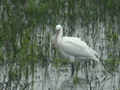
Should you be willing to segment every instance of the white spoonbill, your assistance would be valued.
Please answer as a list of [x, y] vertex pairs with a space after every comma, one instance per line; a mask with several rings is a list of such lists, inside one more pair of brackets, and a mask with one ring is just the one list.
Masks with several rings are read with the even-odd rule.
[[56, 34], [53, 44], [54, 42], [55, 47], [58, 49], [59, 49], [60, 52], [65, 56], [70, 57], [68, 58], [72, 59], [70, 58], [75, 59], [75, 57], [79, 57], [77, 58], [82, 57], [83, 57], [95, 60], [95, 61], [99, 62], [98, 53], [87, 45], [86, 43], [79, 38], [75, 37], [71, 37], [63, 36], [63, 27], [60, 25], [56, 25]]

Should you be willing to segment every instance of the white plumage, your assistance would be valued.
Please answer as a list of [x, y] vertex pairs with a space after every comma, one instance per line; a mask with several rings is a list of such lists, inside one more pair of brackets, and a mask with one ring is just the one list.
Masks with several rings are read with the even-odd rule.
[[75, 37], [66, 37], [68, 36], [63, 37], [63, 29], [61, 25], [56, 25], [56, 35], [54, 39], [54, 43], [53, 41], [55, 47], [59, 49], [59, 50], [64, 56], [74, 59], [76, 57], [84, 57], [92, 59], [99, 62], [98, 53], [87, 45], [86, 43], [79, 38]]

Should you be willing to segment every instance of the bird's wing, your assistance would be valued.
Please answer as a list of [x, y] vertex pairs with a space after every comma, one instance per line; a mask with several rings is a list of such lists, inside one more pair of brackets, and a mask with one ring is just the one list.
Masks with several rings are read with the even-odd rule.
[[97, 53], [91, 48], [83, 41], [81, 39], [72, 37], [63, 37], [63, 39], [61, 45], [64, 51], [74, 56], [80, 56], [91, 57], [95, 55], [93, 54]]
[[88, 46], [85, 42], [80, 39], [82, 38], [72, 37], [63, 37], [63, 41], [69, 43], [74, 43], [75, 45], [84, 46]]

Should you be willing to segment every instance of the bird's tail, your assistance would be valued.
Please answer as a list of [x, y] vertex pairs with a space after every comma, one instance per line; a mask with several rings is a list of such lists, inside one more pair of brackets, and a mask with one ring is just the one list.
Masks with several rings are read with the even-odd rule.
[[100, 56], [95, 50], [92, 49], [90, 50], [93, 55], [92, 54], [92, 59], [93, 59], [98, 62], [101, 60], [99, 60]]
[[98, 58], [94, 56], [95, 57], [91, 58], [98, 62], [100, 61], [99, 58]]

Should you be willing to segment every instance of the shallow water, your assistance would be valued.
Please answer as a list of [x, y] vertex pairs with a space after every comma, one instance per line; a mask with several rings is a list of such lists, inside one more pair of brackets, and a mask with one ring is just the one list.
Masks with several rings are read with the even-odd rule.
[[[94, 1], [84, 1], [80, 0], [76, 1], [70, 0], [72, 1], [67, 1], [63, 0], [59, 1], [46, 1], [39, 0], [24, 2], [20, 1], [20, 2], [16, 1], [6, 0], [6, 3], [2, 0], [0, 6], [0, 89], [3, 90], [119, 90], [120, 88], [120, 47], [119, 49], [120, 43], [120, 38], [119, 15], [116, 8], [115, 10], [107, 9], [111, 7], [107, 5], [108, 1], [99, 3]], [[70, 61], [69, 59], [63, 57], [57, 50], [53, 48], [52, 42], [52, 38], [55, 33], [55, 24], [61, 24], [64, 28], [64, 36], [72, 36], [80, 38], [87, 43], [87, 44], [98, 52], [100, 56], [100, 63], [95, 62], [91, 60], [91, 61], [82, 58], [78, 60], [76, 57], [76, 62], [74, 62], [75, 70], [74, 74], [75, 75], [71, 76], [72, 71]], [[108, 3], [112, 6], [111, 2], [116, 3], [113, 1]]]

